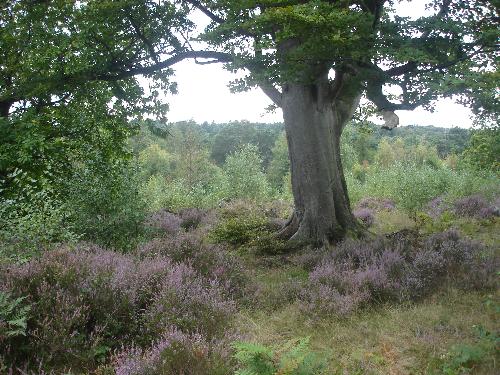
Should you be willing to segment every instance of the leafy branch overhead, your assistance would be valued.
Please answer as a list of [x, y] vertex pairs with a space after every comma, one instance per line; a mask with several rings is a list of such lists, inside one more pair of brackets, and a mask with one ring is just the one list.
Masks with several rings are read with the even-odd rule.
[[[72, 100], [74, 91], [104, 81], [112, 97], [117, 99], [116, 108], [126, 102], [138, 113], [149, 112], [164, 114], [167, 108], [157, 99], [161, 90], [175, 91], [171, 67], [184, 59], [206, 59], [210, 62], [225, 62], [230, 69], [247, 69], [248, 75], [235, 89], [260, 86], [279, 107], [282, 94], [288, 83], [296, 81], [314, 81], [318, 74], [327, 74], [333, 68], [335, 78], [330, 81], [331, 100], [348, 87], [356, 95], [362, 92], [382, 111], [409, 110], [422, 105], [427, 106], [440, 96], [458, 95], [479, 114], [491, 113], [498, 109], [497, 82], [499, 22], [498, 1], [433, 0], [428, 2], [428, 15], [415, 20], [397, 16], [394, 1], [376, 0], [352, 0], [308, 1], [298, 0], [206, 1], [190, 0], [168, 1], [46, 1], [40, 2], [9, 0], [0, 7], [0, 57], [0, 109], [3, 116], [32, 107], [58, 106]], [[210, 23], [200, 35], [191, 16], [195, 11], [203, 14]], [[152, 89], [146, 93], [134, 78], [138, 74], [152, 78]], [[397, 101], [388, 100], [387, 86], [398, 86], [400, 94]]]

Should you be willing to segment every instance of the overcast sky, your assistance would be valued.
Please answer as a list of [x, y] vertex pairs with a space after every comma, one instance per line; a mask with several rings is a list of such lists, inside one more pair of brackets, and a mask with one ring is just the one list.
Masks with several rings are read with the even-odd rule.
[[[217, 64], [200, 66], [191, 61], [185, 61], [174, 66], [179, 90], [178, 95], [169, 95], [165, 98], [170, 105], [169, 121], [179, 121], [192, 119], [200, 123], [205, 121], [226, 122], [236, 120], [248, 120], [254, 122], [282, 122], [282, 113], [279, 109], [274, 113], [266, 113], [265, 109], [272, 102], [258, 89], [243, 93], [230, 94], [227, 84], [238, 76], [224, 70], [221, 65]], [[396, 111], [400, 118], [400, 125], [432, 125], [446, 127], [468, 127], [472, 126], [471, 114], [469, 110], [451, 100], [442, 100], [437, 103], [435, 112], [431, 113], [419, 108], [413, 111]], [[415, 18], [426, 13], [425, 6], [426, 0], [403, 1], [398, 7], [398, 15]]]

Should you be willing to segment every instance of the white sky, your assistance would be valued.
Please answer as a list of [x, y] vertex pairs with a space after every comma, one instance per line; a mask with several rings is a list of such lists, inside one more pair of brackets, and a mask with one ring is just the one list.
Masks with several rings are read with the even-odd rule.
[[[236, 75], [224, 70], [220, 64], [205, 65], [201, 66], [192, 61], [185, 61], [174, 66], [176, 73], [175, 79], [178, 83], [179, 94], [175, 95], [168, 95], [165, 99], [170, 104], [169, 121], [179, 121], [192, 119], [199, 123], [206, 121], [211, 122], [227, 122], [235, 120], [248, 120], [254, 122], [282, 122], [282, 114], [280, 108], [274, 113], [266, 113], [265, 108], [272, 103], [260, 89], [255, 89], [248, 92], [231, 94], [227, 86], [229, 82], [237, 77]], [[466, 108], [448, 99], [437, 102], [435, 112], [431, 113], [419, 108], [413, 111], [398, 111], [401, 126], [410, 125], [432, 125], [446, 127], [472, 127], [471, 112]], [[426, 13], [425, 6], [426, 0], [402, 1], [398, 6], [398, 14], [402, 16], [417, 17]]]

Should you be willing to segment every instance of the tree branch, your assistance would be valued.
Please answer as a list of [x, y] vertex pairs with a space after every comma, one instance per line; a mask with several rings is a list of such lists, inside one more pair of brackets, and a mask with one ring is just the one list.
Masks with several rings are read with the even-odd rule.
[[212, 62], [227, 63], [233, 61], [233, 57], [229, 54], [223, 52], [211, 51], [184, 51], [186, 52], [181, 52], [161, 62], [152, 65], [133, 68], [126, 71], [119, 72], [115, 74], [101, 74], [95, 75], [95, 79], [106, 81], [120, 80], [132, 77], [136, 75], [144, 75], [151, 74], [155, 72], [169, 67], [177, 63], [187, 59], [209, 59], [216, 60]]
[[211, 11], [206, 7], [196, 0], [184, 0], [188, 3], [192, 5], [203, 13], [213, 21], [220, 24], [224, 23], [225, 21], [224, 19], [218, 16]]
[[268, 83], [261, 83], [263, 84], [259, 84], [259, 86], [264, 93], [271, 99], [276, 106], [281, 107], [282, 105], [282, 93], [275, 87], [272, 84]]
[[152, 59], [157, 63], [159, 62], [158, 56], [154, 49], [153, 45], [151, 43], [144, 34], [138, 25], [130, 14], [126, 12], [125, 14], [127, 19], [128, 19], [133, 28], [135, 33], [139, 39], [143, 42]]

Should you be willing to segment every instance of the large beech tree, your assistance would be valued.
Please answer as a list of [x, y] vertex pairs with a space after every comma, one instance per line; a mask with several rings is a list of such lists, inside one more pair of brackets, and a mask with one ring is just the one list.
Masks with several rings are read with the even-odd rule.
[[[71, 102], [79, 98], [82, 108], [100, 98], [99, 110], [106, 116], [131, 116], [151, 112], [161, 115], [166, 109], [159, 100], [158, 90], [176, 89], [171, 80], [172, 65], [186, 59], [195, 59], [200, 63], [224, 63], [228, 69], [246, 71], [246, 78], [234, 81], [233, 90], [244, 90], [253, 86], [259, 86], [283, 112], [290, 157], [295, 210], [290, 220], [280, 233], [282, 237], [296, 241], [317, 243], [341, 239], [348, 233], [361, 231], [350, 209], [340, 155], [340, 135], [364, 96], [373, 104], [383, 117], [389, 129], [398, 125], [397, 110], [411, 110], [419, 106], [429, 106], [440, 97], [456, 95], [482, 117], [494, 116], [498, 109], [498, 74], [499, 0], [419, 0], [404, 2], [398, 6], [427, 3], [427, 16], [413, 19], [397, 16], [397, 0], [199, 0], [98, 0], [79, 1], [57, 0], [6, 0], [0, 6], [0, 116], [3, 128], [13, 129], [31, 116], [56, 117], [46, 124], [55, 132], [72, 127], [58, 125], [56, 114], [71, 107]], [[154, 84], [146, 94], [135, 79], [139, 74], [149, 77]], [[209, 25], [200, 32], [192, 20], [204, 16]]]

